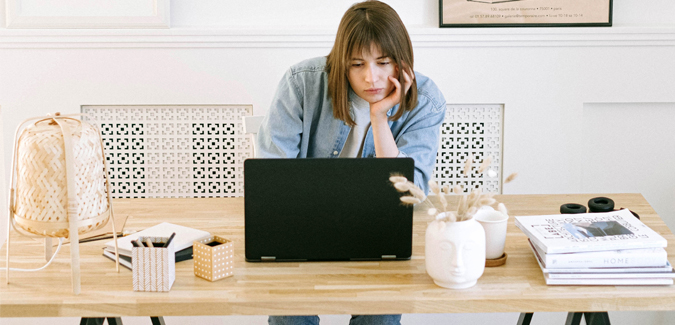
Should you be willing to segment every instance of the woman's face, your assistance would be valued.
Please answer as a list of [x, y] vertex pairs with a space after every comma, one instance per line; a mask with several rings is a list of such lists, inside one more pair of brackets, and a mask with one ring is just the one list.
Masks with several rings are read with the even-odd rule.
[[349, 62], [348, 79], [352, 89], [358, 96], [370, 103], [375, 103], [383, 99], [389, 95], [394, 88], [393, 83], [387, 77], [391, 76], [398, 79], [398, 67], [392, 59], [383, 55], [378, 47], [373, 45], [369, 52], [364, 50], [359, 53], [353, 52]]

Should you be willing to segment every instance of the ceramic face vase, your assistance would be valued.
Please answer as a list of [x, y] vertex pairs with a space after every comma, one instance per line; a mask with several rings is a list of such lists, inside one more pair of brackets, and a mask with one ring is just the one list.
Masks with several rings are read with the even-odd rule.
[[425, 254], [426, 270], [436, 284], [442, 287], [454, 289], [460, 289], [472, 287], [483, 274], [485, 266], [486, 243], [484, 229], [474, 218], [458, 222], [447, 222], [436, 220], [430, 223], [426, 231]]

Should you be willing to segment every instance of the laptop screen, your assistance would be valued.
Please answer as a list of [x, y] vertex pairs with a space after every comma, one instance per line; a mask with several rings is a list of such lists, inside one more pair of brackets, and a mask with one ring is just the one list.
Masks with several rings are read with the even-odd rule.
[[308, 158], [304, 159], [249, 159], [244, 162], [245, 212], [245, 248], [247, 261], [296, 261], [410, 259], [412, 249], [412, 207], [401, 205], [399, 198], [401, 194], [396, 191], [389, 180], [390, 175], [403, 175], [412, 181], [414, 173], [414, 160], [410, 158]]

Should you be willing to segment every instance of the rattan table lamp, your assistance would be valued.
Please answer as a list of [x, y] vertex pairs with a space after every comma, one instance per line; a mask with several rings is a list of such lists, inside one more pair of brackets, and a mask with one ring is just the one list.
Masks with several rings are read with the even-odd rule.
[[[100, 132], [96, 127], [74, 118], [83, 114], [62, 115], [57, 113], [53, 116], [31, 118], [21, 123], [17, 128], [15, 139], [10, 180], [7, 255], [7, 283], [9, 283], [10, 238], [9, 232], [12, 227], [19, 233], [33, 237], [56, 238], [69, 238], [70, 242], [72, 283], [74, 294], [80, 293], [79, 235], [101, 228], [113, 217], [109, 175]], [[119, 257], [116, 246], [117, 268], [119, 273]], [[117, 232], [112, 221], [115, 244]], [[34, 121], [28, 125], [22, 129], [25, 124]]]

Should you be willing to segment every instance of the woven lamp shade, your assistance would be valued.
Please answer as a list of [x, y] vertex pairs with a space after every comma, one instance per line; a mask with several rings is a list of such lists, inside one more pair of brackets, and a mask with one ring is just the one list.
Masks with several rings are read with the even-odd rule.
[[92, 125], [73, 119], [63, 119], [62, 121], [68, 124], [72, 141], [73, 160], [75, 175], [67, 175], [63, 132], [60, 126], [50, 119], [37, 122], [26, 127], [18, 138], [17, 149], [17, 167], [14, 210], [15, 226], [33, 234], [50, 237], [69, 237], [68, 200], [67, 178], [71, 176], [75, 183], [76, 193], [78, 234], [81, 234], [101, 228], [105, 225], [110, 215], [110, 210], [107, 193], [104, 159], [99, 132]]
[[[17, 127], [11, 170], [6, 269], [6, 279], [9, 284], [11, 238], [9, 232], [13, 225], [17, 231], [45, 238], [45, 256], [49, 264], [53, 258], [51, 251], [51, 237], [69, 238], [71, 242], [70, 249], [73, 292], [78, 295], [81, 289], [80, 278], [79, 245], [79, 235], [101, 228], [113, 217], [107, 169], [101, 136], [97, 128], [85, 122], [72, 118], [83, 114], [61, 115], [57, 113], [52, 117], [45, 118], [37, 117], [26, 120]], [[119, 259], [117, 243], [117, 232], [113, 221], [112, 227], [115, 244], [116, 269], [119, 273]], [[25, 124], [37, 120], [22, 129]]]

